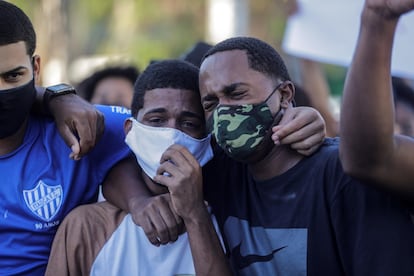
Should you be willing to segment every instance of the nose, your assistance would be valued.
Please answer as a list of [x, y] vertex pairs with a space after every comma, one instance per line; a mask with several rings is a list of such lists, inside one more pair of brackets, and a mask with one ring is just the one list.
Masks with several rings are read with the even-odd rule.
[[177, 129], [178, 127], [177, 120], [173, 119], [170, 119], [166, 122], [168, 123], [164, 126], [169, 128], [173, 128]]

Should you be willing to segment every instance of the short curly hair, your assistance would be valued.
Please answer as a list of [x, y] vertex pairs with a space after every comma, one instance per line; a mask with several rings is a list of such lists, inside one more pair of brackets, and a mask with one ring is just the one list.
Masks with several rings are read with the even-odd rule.
[[139, 110], [143, 107], [145, 94], [147, 91], [159, 88], [164, 88], [183, 89], [192, 91], [199, 96], [199, 86], [198, 77], [199, 71], [196, 66], [188, 62], [176, 59], [169, 60], [162, 60], [151, 63], [139, 76], [134, 86], [134, 94], [131, 109], [132, 115], [136, 117]]
[[0, 45], [4, 46], [5, 45], [16, 43], [22, 41], [25, 43], [28, 55], [32, 57], [36, 48], [36, 34], [33, 27], [32, 23], [28, 17], [21, 9], [14, 5], [5, 1], [0, 1]]
[[286, 66], [283, 60], [277, 51], [270, 45], [256, 38], [250, 37], [234, 37], [225, 40], [217, 44], [208, 50], [203, 59], [203, 60], [216, 53], [221, 52], [235, 50], [242, 50], [246, 51], [247, 56], [250, 68], [254, 70], [262, 73], [275, 80], [279, 79], [283, 81], [290, 80], [290, 77]]

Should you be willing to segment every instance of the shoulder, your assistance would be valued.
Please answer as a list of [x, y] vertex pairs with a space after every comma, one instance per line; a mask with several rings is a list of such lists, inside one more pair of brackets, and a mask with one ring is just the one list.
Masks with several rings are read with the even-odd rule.
[[320, 152], [323, 154], [328, 154], [326, 155], [333, 154], [338, 154], [340, 139], [339, 137], [331, 138], [327, 137], [329, 138], [325, 138], [320, 148], [317, 152], [317, 153]]
[[126, 108], [114, 106], [108, 106], [96, 105], [97, 109], [104, 114], [105, 125], [103, 134], [94, 148], [88, 156], [94, 161], [93, 166], [100, 169], [105, 174], [101, 175], [102, 179], [110, 168], [115, 164], [129, 155], [130, 151], [124, 140], [125, 140], [124, 127], [124, 122], [130, 115], [130, 111]]
[[326, 138], [319, 149], [312, 155], [308, 158], [314, 165], [319, 164], [328, 171], [334, 171], [337, 173], [343, 173], [343, 169], [340, 158], [339, 153], [339, 148], [340, 140], [337, 136], [336, 138]]
[[310, 156], [303, 159], [303, 161], [301, 162], [314, 168], [320, 170], [320, 172], [325, 171], [343, 171], [342, 168], [339, 157], [339, 138], [326, 138], [318, 150]]
[[105, 124], [115, 121], [117, 121], [122, 120], [122, 121], [131, 116], [131, 111], [125, 107], [115, 106], [96, 105], [96, 107], [99, 111], [103, 113], [105, 118]]
[[105, 122], [105, 127], [104, 134], [102, 138], [103, 140], [112, 139], [116, 139], [116, 141], [123, 141], [124, 137], [124, 133], [123, 129], [124, 121], [131, 116], [130, 110], [126, 108], [117, 106], [112, 106], [96, 105], [96, 107], [99, 111], [103, 113]]

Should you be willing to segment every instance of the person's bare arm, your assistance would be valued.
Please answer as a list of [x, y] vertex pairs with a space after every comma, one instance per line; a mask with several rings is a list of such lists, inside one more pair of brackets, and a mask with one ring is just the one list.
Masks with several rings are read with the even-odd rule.
[[179, 235], [182, 231], [183, 224], [181, 219], [173, 210], [169, 194], [153, 196], [147, 188], [142, 177], [142, 171], [135, 158], [131, 157], [120, 162], [112, 168], [106, 177], [103, 184], [103, 193], [107, 201], [131, 214], [134, 223], [142, 227], [148, 239], [153, 245], [158, 246], [171, 242], [176, 241]]
[[340, 127], [341, 138], [340, 149], [341, 160], [345, 171], [353, 176], [374, 181], [383, 186], [402, 193], [406, 196], [414, 197], [414, 141], [408, 137], [394, 136], [394, 112], [391, 83], [391, 58], [394, 35], [400, 15], [414, 9], [414, 1], [367, 0], [362, 13], [360, 31], [356, 49], [353, 60], [348, 72], [345, 84], [341, 110]]
[[171, 195], [173, 206], [178, 215], [182, 216], [188, 235], [192, 254], [195, 267], [196, 275], [232, 275], [231, 270], [214, 227], [209, 213], [203, 199], [202, 169], [197, 161], [186, 148], [180, 145], [173, 145], [164, 152], [162, 157], [161, 164], [157, 171], [157, 175], [153, 180], [168, 187]]
[[73, 94], [62, 95], [54, 98], [49, 102], [49, 106], [45, 108], [43, 98], [45, 88], [41, 87], [36, 87], [37, 94], [35, 103], [33, 108], [33, 112], [47, 116], [52, 116], [54, 119], [61, 135], [67, 145], [71, 148], [72, 152], [69, 157], [75, 160], [77, 160], [81, 158], [91, 150], [99, 140], [103, 133], [104, 129], [104, 115], [94, 107], [94, 106], [78, 96]]

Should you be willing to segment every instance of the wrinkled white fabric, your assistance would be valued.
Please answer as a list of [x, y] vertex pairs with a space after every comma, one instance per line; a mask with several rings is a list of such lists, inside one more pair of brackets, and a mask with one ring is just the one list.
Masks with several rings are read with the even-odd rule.
[[205, 165], [213, 156], [213, 152], [210, 143], [210, 135], [202, 139], [196, 139], [176, 129], [161, 127], [153, 127], [142, 124], [133, 118], [129, 118], [132, 122], [132, 128], [126, 136], [125, 141], [135, 155], [139, 164], [146, 174], [153, 179], [160, 164], [161, 157], [167, 148], [174, 144], [178, 144], [186, 147], [193, 155], [197, 160], [201, 166]]

